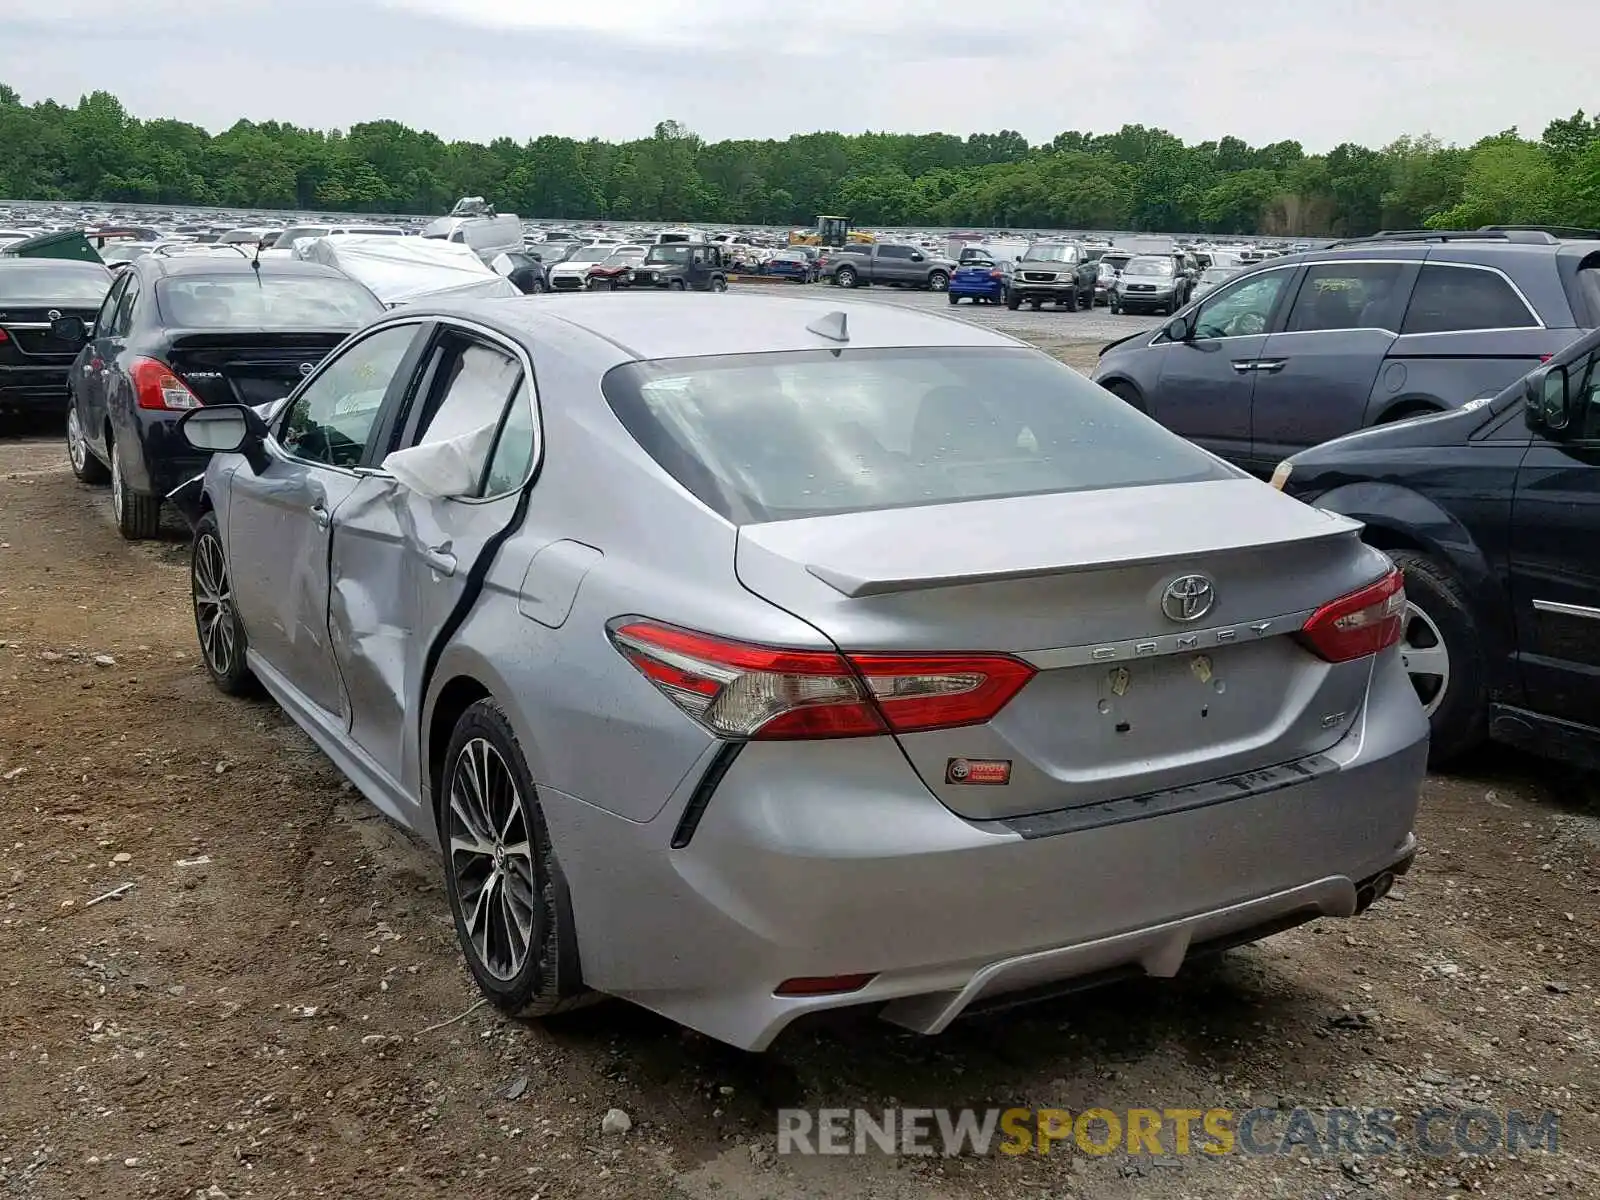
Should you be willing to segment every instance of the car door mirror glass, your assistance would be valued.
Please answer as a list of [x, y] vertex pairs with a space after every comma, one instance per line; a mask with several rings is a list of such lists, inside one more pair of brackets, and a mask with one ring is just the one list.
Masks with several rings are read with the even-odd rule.
[[1187, 316], [1178, 316], [1170, 320], [1164, 327], [1164, 332], [1168, 339], [1174, 342], [1184, 342], [1189, 340], [1191, 336], [1191, 327]]
[[431, 499], [439, 499], [475, 495], [479, 489], [485, 463], [493, 445], [498, 425], [498, 421], [446, 439], [427, 442], [391, 452], [383, 461], [382, 468], [415, 494]]
[[75, 316], [65, 316], [56, 318], [50, 322], [50, 332], [54, 339], [76, 345], [80, 345], [87, 341], [88, 331], [86, 324], [82, 318]]

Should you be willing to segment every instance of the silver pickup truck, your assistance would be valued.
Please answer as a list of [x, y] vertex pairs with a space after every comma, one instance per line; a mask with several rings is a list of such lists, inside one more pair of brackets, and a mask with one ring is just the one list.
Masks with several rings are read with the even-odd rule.
[[849, 288], [871, 284], [886, 284], [917, 287], [939, 292], [947, 290], [956, 263], [948, 259], [930, 255], [912, 245], [888, 243], [852, 246], [830, 252], [820, 277], [838, 286]]
[[1016, 311], [1024, 302], [1037, 311], [1048, 300], [1070, 310], [1093, 307], [1098, 268], [1081, 245], [1068, 242], [1036, 242], [1028, 247], [1013, 269], [1006, 300], [1008, 308]]

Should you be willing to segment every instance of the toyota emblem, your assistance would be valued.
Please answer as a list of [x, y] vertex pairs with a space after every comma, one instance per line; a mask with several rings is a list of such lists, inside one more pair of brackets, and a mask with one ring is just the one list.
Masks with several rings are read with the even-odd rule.
[[308, 376], [314, 369], [314, 364], [310, 362], [302, 362], [298, 368], [299, 374], [303, 377]]
[[1170, 619], [1179, 622], [1189, 622], [1201, 618], [1211, 610], [1215, 599], [1215, 590], [1212, 581], [1203, 575], [1186, 575], [1172, 581], [1166, 587], [1161, 600], [1162, 611]]
[[52, 322], [60, 319], [62, 315], [59, 310], [51, 309], [46, 314], [48, 320], [52, 321]]

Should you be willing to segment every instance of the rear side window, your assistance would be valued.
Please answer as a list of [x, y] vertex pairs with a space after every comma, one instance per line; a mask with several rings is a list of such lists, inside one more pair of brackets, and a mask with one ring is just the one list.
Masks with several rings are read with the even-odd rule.
[[910, 246], [885, 245], [879, 247], [879, 256], [883, 258], [910, 259], [915, 251]]
[[1231, 478], [1236, 472], [1143, 416], [1076, 372], [1035, 351], [1019, 349], [920, 349], [811, 351], [632, 363], [610, 371], [601, 386], [620, 421], [656, 462], [709, 507], [736, 524], [1010, 496]]
[[1302, 332], [1353, 329], [1395, 329], [1400, 299], [1395, 292], [1406, 266], [1402, 264], [1349, 262], [1317, 265], [1308, 269], [1289, 315], [1286, 332]]
[[1492, 270], [1456, 265], [1428, 263], [1423, 266], [1401, 330], [1405, 334], [1436, 333], [1490, 329], [1538, 327], [1539, 322], [1505, 278]]

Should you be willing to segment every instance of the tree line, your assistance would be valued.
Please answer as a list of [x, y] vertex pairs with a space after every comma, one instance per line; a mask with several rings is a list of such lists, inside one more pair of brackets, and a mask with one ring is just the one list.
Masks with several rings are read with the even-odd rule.
[[1069, 131], [1036, 146], [1014, 131], [972, 135], [815, 132], [780, 139], [707, 142], [672, 120], [659, 123], [649, 137], [618, 143], [543, 135], [527, 141], [451, 142], [388, 119], [324, 131], [275, 122], [240, 121], [219, 135], [182, 120], [133, 118], [114, 95], [97, 90], [69, 108], [50, 99], [26, 105], [15, 90], [0, 83], [0, 197], [384, 213], [441, 214], [460, 195], [484, 195], [503, 210], [541, 218], [810, 225], [817, 213], [842, 213], [863, 226], [947, 226], [1135, 230], [1281, 236], [1358, 235], [1384, 228], [1465, 227], [1496, 223], [1600, 225], [1600, 116], [1553, 120], [1536, 141], [1509, 129], [1462, 148], [1420, 135], [1375, 150], [1350, 143], [1314, 155], [1292, 140], [1254, 148], [1235, 136], [1189, 145], [1167, 131], [1131, 124], [1109, 135]]

